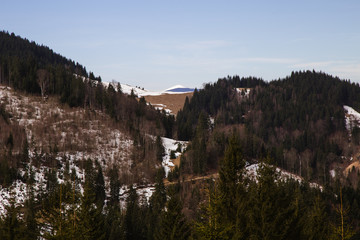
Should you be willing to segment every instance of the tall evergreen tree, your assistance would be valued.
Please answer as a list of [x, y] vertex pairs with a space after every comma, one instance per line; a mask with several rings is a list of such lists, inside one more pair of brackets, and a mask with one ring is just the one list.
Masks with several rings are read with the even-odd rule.
[[106, 195], [105, 194], [105, 183], [102, 168], [99, 162], [97, 161], [96, 160], [96, 165], [97, 171], [95, 181], [95, 189], [96, 203], [98, 208], [101, 209], [103, 208], [105, 200]]
[[182, 205], [178, 197], [173, 193], [172, 193], [166, 205], [166, 210], [163, 211], [161, 215], [160, 224], [156, 231], [155, 236], [156, 240], [164, 239], [175, 240], [179, 240], [188, 239], [190, 235], [190, 228], [188, 224], [182, 211]]
[[325, 205], [319, 195], [317, 196], [316, 196], [313, 202], [313, 206], [309, 208], [305, 218], [306, 223], [304, 225], [304, 231], [306, 238], [310, 240], [321, 239], [329, 239], [329, 225], [328, 216], [326, 212]]
[[229, 142], [227, 147], [225, 151], [225, 155], [223, 161], [222, 159], [221, 166], [219, 172], [219, 191], [221, 195], [222, 203], [222, 213], [224, 216], [224, 220], [235, 224], [235, 219], [237, 214], [238, 208], [237, 210], [238, 205], [237, 198], [237, 192], [244, 192], [244, 186], [243, 177], [245, 169], [245, 161], [241, 154], [240, 141], [238, 137], [234, 134], [233, 136], [229, 138]]
[[23, 233], [22, 227], [22, 223], [19, 219], [19, 211], [18, 207], [15, 206], [15, 200], [12, 196], [10, 200], [10, 205], [6, 206], [6, 210], [7, 212], [4, 218], [1, 219], [0, 224], [0, 235], [1, 239], [14, 240], [19, 239], [22, 237]]
[[278, 184], [279, 180], [275, 167], [269, 165], [272, 161], [267, 157], [259, 166], [257, 173], [258, 174], [257, 179], [258, 183], [250, 186], [249, 199], [250, 204], [249, 211], [249, 230], [251, 239], [286, 239], [287, 233], [291, 231], [290, 227], [293, 220], [293, 211], [294, 209], [292, 205], [286, 205], [292, 202], [291, 201], [286, 194], [282, 192]]
[[143, 220], [141, 214], [141, 210], [139, 206], [138, 197], [138, 196], [135, 189], [134, 189], [132, 185], [131, 184], [129, 191], [129, 195], [126, 201], [126, 211], [125, 215], [124, 220], [123, 230], [125, 234], [124, 239], [128, 240], [133, 239], [145, 239], [146, 235], [144, 235], [144, 231], [145, 229], [143, 224]]
[[152, 195], [149, 201], [149, 205], [148, 210], [146, 222], [147, 222], [147, 239], [153, 239], [154, 237], [155, 230], [159, 227], [159, 221], [161, 213], [165, 206], [166, 202], [166, 191], [163, 180], [165, 174], [163, 168], [162, 168], [157, 172], [156, 177], [155, 191]]
[[78, 216], [79, 220], [78, 228], [78, 232], [82, 239], [91, 240], [99, 239], [104, 239], [105, 235], [104, 228], [104, 217], [102, 213], [102, 209], [96, 205], [96, 195], [93, 190], [93, 186], [90, 186], [90, 181], [85, 181], [84, 190], [83, 197], [82, 195], [80, 208]]
[[221, 196], [217, 190], [216, 191], [217, 186], [215, 186], [213, 190], [208, 191], [208, 201], [205, 206], [202, 214], [199, 221], [195, 222], [195, 234], [196, 238], [201, 239], [217, 240], [218, 239], [229, 239], [233, 232], [233, 224], [228, 222], [222, 221], [223, 217], [222, 216], [222, 200]]

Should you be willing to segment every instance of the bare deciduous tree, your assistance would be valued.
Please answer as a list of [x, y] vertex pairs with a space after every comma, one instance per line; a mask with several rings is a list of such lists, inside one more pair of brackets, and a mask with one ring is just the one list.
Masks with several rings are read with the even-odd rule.
[[40, 69], [38, 70], [37, 71], [37, 81], [40, 87], [41, 91], [41, 93], [43, 100], [45, 99], [47, 90], [49, 84], [50, 78], [48, 71], [44, 69]]

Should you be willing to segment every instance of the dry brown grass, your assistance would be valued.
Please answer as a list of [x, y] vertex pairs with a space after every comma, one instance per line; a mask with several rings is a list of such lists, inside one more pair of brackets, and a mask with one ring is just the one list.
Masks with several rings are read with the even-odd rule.
[[157, 96], [145, 96], [146, 101], [151, 103], [151, 104], [156, 107], [159, 103], [160, 104], [166, 105], [165, 109], [170, 109], [175, 116], [181, 108], [185, 105], [184, 104], [186, 97], [189, 97], [189, 99], [192, 97], [193, 93], [191, 92], [192, 93], [174, 94], [165, 94]]

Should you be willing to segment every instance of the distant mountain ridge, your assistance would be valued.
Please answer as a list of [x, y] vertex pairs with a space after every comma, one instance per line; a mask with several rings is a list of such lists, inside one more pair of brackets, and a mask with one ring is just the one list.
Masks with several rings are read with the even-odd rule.
[[192, 88], [187, 88], [183, 87], [185, 88], [179, 88], [171, 89], [164, 92], [172, 92], [176, 93], [174, 92], [178, 93], [180, 92], [181, 93], [188, 92], [192, 92], [196, 89]]

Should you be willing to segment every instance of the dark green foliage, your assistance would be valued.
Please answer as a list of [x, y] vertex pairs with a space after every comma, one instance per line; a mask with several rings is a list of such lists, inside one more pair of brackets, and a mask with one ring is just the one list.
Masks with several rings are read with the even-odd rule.
[[208, 200], [205, 204], [199, 218], [195, 223], [194, 239], [329, 239], [332, 233], [331, 226], [332, 220], [330, 216], [334, 211], [331, 204], [333, 197], [310, 187], [306, 184], [302, 184], [290, 179], [283, 181], [271, 164], [272, 160], [266, 157], [258, 167], [258, 173], [256, 181], [247, 177], [244, 162], [239, 144], [239, 140], [236, 136], [232, 136], [226, 149], [225, 156], [220, 169], [218, 183], [209, 187]]
[[106, 195], [105, 194], [105, 183], [101, 165], [100, 164], [97, 160], [96, 162], [96, 166], [97, 170], [95, 181], [95, 191], [97, 206], [100, 209], [104, 208], [103, 207]]
[[110, 208], [106, 217], [105, 239], [114, 240], [121, 239], [125, 239], [124, 235], [126, 234], [122, 231], [122, 224], [123, 224], [120, 208], [116, 207], [113, 208]]
[[154, 239], [160, 240], [164, 239], [175, 240], [180, 239], [178, 240], [188, 239], [190, 235], [190, 228], [182, 212], [182, 205], [178, 197], [173, 193], [169, 196], [170, 198], [166, 205], [166, 210], [162, 211], [160, 218], [160, 222], [158, 227], [156, 231]]
[[24, 229], [23, 229], [21, 224], [22, 224], [18, 217], [19, 213], [19, 209], [15, 206], [15, 202], [14, 199], [11, 199], [10, 206], [6, 207], [7, 213], [5, 217], [1, 219], [0, 226], [0, 237], [1, 239], [12, 240], [20, 239], [24, 233]]
[[208, 192], [208, 202], [204, 207], [201, 215], [200, 220], [195, 223], [195, 232], [194, 230], [195, 239], [208, 239], [212, 240], [221, 239], [228, 239], [232, 232], [234, 228], [234, 223], [224, 222], [221, 207], [223, 206], [221, 202], [222, 198], [218, 190], [215, 188]]
[[164, 148], [162, 140], [160, 136], [158, 136], [157, 135], [155, 144], [156, 150], [156, 158], [158, 162], [162, 162], [163, 160], [164, 155], [165, 157], [165, 148]]
[[163, 210], [165, 206], [167, 198], [166, 194], [166, 190], [163, 182], [164, 176], [165, 174], [163, 169], [160, 169], [157, 173], [156, 178], [155, 191], [151, 197], [149, 203], [149, 205], [147, 213], [147, 226], [146, 224], [147, 230], [147, 239], [154, 239], [154, 235], [156, 230], [159, 226], [160, 217]]
[[110, 199], [109, 199], [111, 207], [112, 206], [118, 206], [119, 204], [119, 193], [121, 185], [120, 181], [119, 180], [118, 170], [114, 165], [110, 170], [108, 176], [109, 176], [110, 184]]
[[192, 167], [192, 172], [196, 174], [201, 174], [205, 172], [207, 164], [207, 148], [206, 146], [208, 138], [208, 133], [209, 127], [208, 120], [206, 114], [207, 113], [202, 113], [199, 115], [198, 124], [195, 132], [195, 136], [191, 144], [191, 151], [190, 155], [191, 157], [190, 159]]
[[326, 211], [326, 206], [322, 200], [321, 201], [320, 196], [316, 196], [313, 201], [312, 206], [308, 206], [308, 212], [306, 213], [306, 217], [303, 219], [307, 222], [304, 222], [304, 235], [310, 240], [321, 239], [325, 239], [329, 237], [330, 228], [329, 227], [329, 218]]
[[172, 150], [171, 149], [170, 155], [170, 159], [176, 159], [176, 154], [175, 156], [176, 151]]
[[172, 115], [167, 116], [166, 113], [167, 112], [163, 112], [161, 120], [165, 130], [165, 137], [170, 138], [172, 138], [173, 134], [173, 130], [175, 123], [175, 117]]
[[274, 181], [280, 181], [276, 174], [275, 168], [267, 165], [269, 163], [263, 163], [259, 165], [258, 175], [258, 184], [250, 189], [249, 196], [250, 194], [250, 205], [252, 210], [249, 211], [249, 220], [250, 222], [249, 227], [250, 237], [253, 239], [287, 239], [287, 235], [293, 230], [290, 227], [292, 222], [295, 219], [293, 214], [295, 213], [297, 205], [292, 205], [292, 199], [282, 192], [280, 186]]
[[163, 209], [165, 205], [166, 201], [166, 190], [163, 182], [164, 176], [164, 172], [162, 168], [161, 170], [159, 170], [156, 176], [155, 192], [153, 194], [150, 199], [150, 206], [151, 210], [155, 216], [159, 216], [160, 213]]
[[[237, 76], [217, 80], [214, 84], [209, 83], [205, 84], [204, 88], [200, 90], [195, 89], [191, 102], [187, 97], [183, 109], [178, 112], [176, 120], [177, 126], [177, 132], [179, 140], [191, 140], [195, 135], [195, 130], [198, 123], [199, 115], [204, 112], [208, 115], [215, 116], [220, 112], [224, 113], [231, 111], [232, 113], [236, 113], [236, 117], [231, 119], [227, 117], [223, 118], [222, 122], [227, 124], [232, 123], [239, 123], [242, 121], [241, 114], [242, 110], [235, 105], [233, 106], [228, 105], [229, 101], [234, 98], [234, 88], [245, 87], [251, 88], [257, 86], [261, 86], [265, 85], [263, 80], [255, 78], [240, 78]], [[224, 116], [218, 116], [221, 118]]]
[[102, 213], [102, 208], [98, 208], [100, 207], [93, 204], [98, 203], [96, 200], [96, 195], [93, 191], [93, 186], [90, 186], [90, 182], [85, 182], [84, 193], [82, 199], [79, 213], [78, 217], [79, 221], [77, 229], [79, 235], [84, 239], [92, 240], [101, 239], [105, 239], [104, 224], [104, 217]]
[[[348, 140], [345, 126], [343, 105], [348, 105], [356, 109], [360, 107], [360, 89], [359, 84], [351, 83], [320, 72], [307, 71], [303, 72], [294, 72], [288, 77], [267, 83], [260, 79], [231, 77], [220, 79], [215, 84], [206, 84], [203, 89], [194, 92], [194, 97], [184, 103], [183, 110], [178, 113], [176, 121], [177, 127], [178, 139], [193, 139], [192, 144], [200, 146], [196, 134], [198, 127], [200, 114], [205, 113], [216, 119], [213, 130], [214, 134], [225, 130], [229, 125], [245, 127], [245, 135], [241, 136], [244, 157], [248, 160], [261, 158], [268, 154], [275, 160], [275, 164], [282, 168], [300, 175], [307, 179], [316, 180], [327, 185], [330, 178], [328, 174], [328, 167], [339, 159], [344, 153], [348, 153], [343, 143]], [[206, 161], [214, 166], [221, 157], [223, 149], [208, 146], [213, 143], [206, 143], [207, 152], [211, 152], [211, 158]], [[352, 130], [352, 140], [354, 144], [359, 145], [358, 130], [355, 126]], [[251, 89], [248, 96], [241, 95], [235, 88], [244, 87]]]
[[142, 210], [139, 205], [138, 198], [138, 196], [135, 189], [131, 186], [130, 185], [129, 195], [126, 201], [126, 212], [124, 218], [123, 230], [124, 234], [125, 234], [124, 239], [130, 240], [131, 239], [145, 239], [146, 235], [145, 233], [144, 233], [146, 229], [144, 227], [144, 219], [142, 214]]

